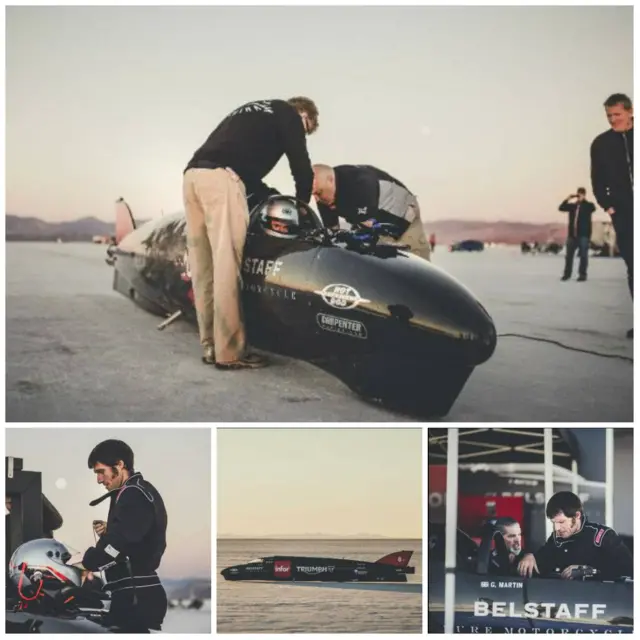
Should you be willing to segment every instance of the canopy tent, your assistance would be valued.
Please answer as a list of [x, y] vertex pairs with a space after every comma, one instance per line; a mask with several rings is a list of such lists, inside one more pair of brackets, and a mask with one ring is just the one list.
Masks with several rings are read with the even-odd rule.
[[[545, 488], [545, 505], [553, 493], [553, 465], [570, 469], [576, 474], [579, 457], [579, 450], [575, 439], [568, 429], [469, 428], [465, 429], [428, 429], [428, 455], [430, 464], [447, 464], [446, 506], [445, 581], [445, 633], [453, 633], [454, 625], [455, 600], [456, 540], [458, 491], [458, 466], [460, 462], [519, 462], [544, 462]], [[606, 429], [605, 449], [606, 465], [606, 524], [611, 526], [613, 519], [613, 429]], [[551, 534], [551, 522], [546, 520], [547, 530]]]
[[[459, 428], [458, 433], [458, 459], [459, 463], [474, 462], [499, 463], [542, 463], [544, 456], [544, 429], [514, 428]], [[553, 465], [572, 470], [572, 463], [579, 463], [579, 449], [577, 441], [569, 429], [556, 429], [549, 429], [552, 433]], [[430, 464], [444, 464], [447, 460], [448, 429], [428, 429], [428, 455]]]

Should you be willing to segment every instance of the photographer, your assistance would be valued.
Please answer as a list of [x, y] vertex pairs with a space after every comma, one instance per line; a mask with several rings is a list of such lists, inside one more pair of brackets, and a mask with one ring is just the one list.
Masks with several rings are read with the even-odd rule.
[[559, 211], [569, 213], [566, 247], [566, 253], [564, 273], [561, 279], [565, 281], [571, 277], [575, 252], [578, 248], [580, 261], [578, 282], [587, 281], [588, 254], [592, 229], [592, 215], [596, 208], [592, 202], [586, 200], [586, 189], [579, 187], [576, 194], [569, 195], [559, 206]]

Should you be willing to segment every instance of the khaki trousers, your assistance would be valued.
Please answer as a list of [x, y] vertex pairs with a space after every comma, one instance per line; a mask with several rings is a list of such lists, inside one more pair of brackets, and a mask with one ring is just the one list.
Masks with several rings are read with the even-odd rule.
[[412, 253], [430, 261], [431, 249], [424, 230], [423, 224], [421, 219], [419, 206], [417, 202], [409, 207], [415, 211], [415, 218], [401, 237], [397, 241], [390, 238], [380, 237], [379, 242], [386, 244], [394, 244], [409, 245], [409, 251]]
[[214, 345], [216, 362], [226, 363], [238, 360], [245, 354], [246, 338], [242, 310], [241, 287], [241, 265], [249, 217], [245, 186], [238, 176], [231, 169], [191, 169], [185, 172], [183, 179], [183, 194], [186, 216], [188, 254], [201, 344], [205, 346]]

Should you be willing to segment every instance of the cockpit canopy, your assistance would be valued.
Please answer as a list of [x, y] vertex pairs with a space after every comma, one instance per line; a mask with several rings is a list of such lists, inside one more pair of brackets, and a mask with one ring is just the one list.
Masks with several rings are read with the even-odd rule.
[[308, 205], [290, 196], [275, 195], [270, 197], [255, 207], [252, 213], [248, 231], [255, 234], [261, 234], [281, 239], [294, 239], [306, 236], [324, 228], [321, 217]]

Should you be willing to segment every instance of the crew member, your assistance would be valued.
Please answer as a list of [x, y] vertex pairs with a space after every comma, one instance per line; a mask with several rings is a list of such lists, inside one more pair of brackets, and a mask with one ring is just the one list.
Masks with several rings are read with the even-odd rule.
[[191, 158], [184, 172], [183, 195], [186, 210], [187, 234], [193, 289], [204, 362], [225, 370], [263, 367], [268, 363], [263, 357], [247, 352], [241, 297], [241, 265], [249, 217], [247, 199], [269, 194], [270, 190], [262, 181], [285, 153], [296, 185], [296, 197], [306, 203], [310, 202], [313, 179], [313, 173], [307, 149], [306, 137], [318, 128], [318, 111], [313, 101], [302, 96], [286, 100], [261, 100], [248, 103], [236, 109], [223, 120]]
[[588, 521], [584, 513], [584, 507], [579, 497], [571, 492], [564, 491], [553, 494], [546, 507], [546, 515], [553, 523], [554, 531], [545, 544], [534, 554], [526, 554], [518, 564], [519, 575], [531, 577], [534, 571], [542, 575], [549, 574], [560, 569], [562, 579], [571, 579], [572, 570], [583, 565], [593, 567], [599, 571], [603, 579], [614, 579], [623, 576], [633, 577], [633, 559], [629, 550], [614, 530], [604, 525]]
[[110, 498], [108, 521], [94, 521], [94, 529], [100, 537], [96, 545], [85, 552], [82, 559], [82, 566], [91, 572], [105, 571], [105, 590], [112, 593], [111, 609], [106, 622], [128, 633], [147, 633], [152, 629], [160, 631], [168, 606], [166, 593], [156, 572], [166, 547], [167, 513], [161, 496], [155, 487], [134, 470], [134, 453], [127, 444], [118, 440], [107, 440], [95, 446], [88, 459], [88, 467], [96, 473], [97, 481], [109, 491], [106, 495], [92, 502], [92, 506]]
[[382, 236], [379, 242], [404, 244], [409, 245], [411, 252], [430, 261], [430, 246], [425, 234], [417, 198], [404, 184], [384, 171], [369, 165], [341, 165], [334, 167], [316, 163], [313, 167], [314, 172], [313, 193], [317, 201], [319, 211], [327, 227], [338, 230], [340, 216], [352, 225], [358, 224], [371, 227], [376, 223], [391, 224], [391, 241]]
[[[517, 575], [517, 566], [524, 554], [522, 547], [522, 534], [519, 522], [513, 518], [508, 517], [496, 518], [495, 525], [502, 535], [508, 552], [509, 568], [509, 573]], [[491, 564], [500, 570], [500, 565], [498, 561], [498, 552], [494, 548], [491, 553]]]
[[[610, 96], [604, 103], [605, 111], [611, 128], [598, 136], [593, 140], [590, 151], [592, 188], [599, 206], [610, 215], [616, 233], [618, 249], [627, 267], [628, 286], [633, 300], [633, 108], [631, 100], [624, 94], [618, 93]], [[627, 338], [633, 338], [633, 328], [627, 332]]]
[[578, 281], [586, 281], [587, 277], [588, 259], [589, 248], [592, 231], [592, 215], [596, 208], [594, 204], [586, 199], [586, 191], [585, 187], [579, 187], [576, 194], [569, 195], [559, 206], [559, 211], [569, 213], [568, 227], [567, 232], [565, 265], [562, 280], [566, 281], [571, 277], [575, 252], [578, 250], [580, 260]]

